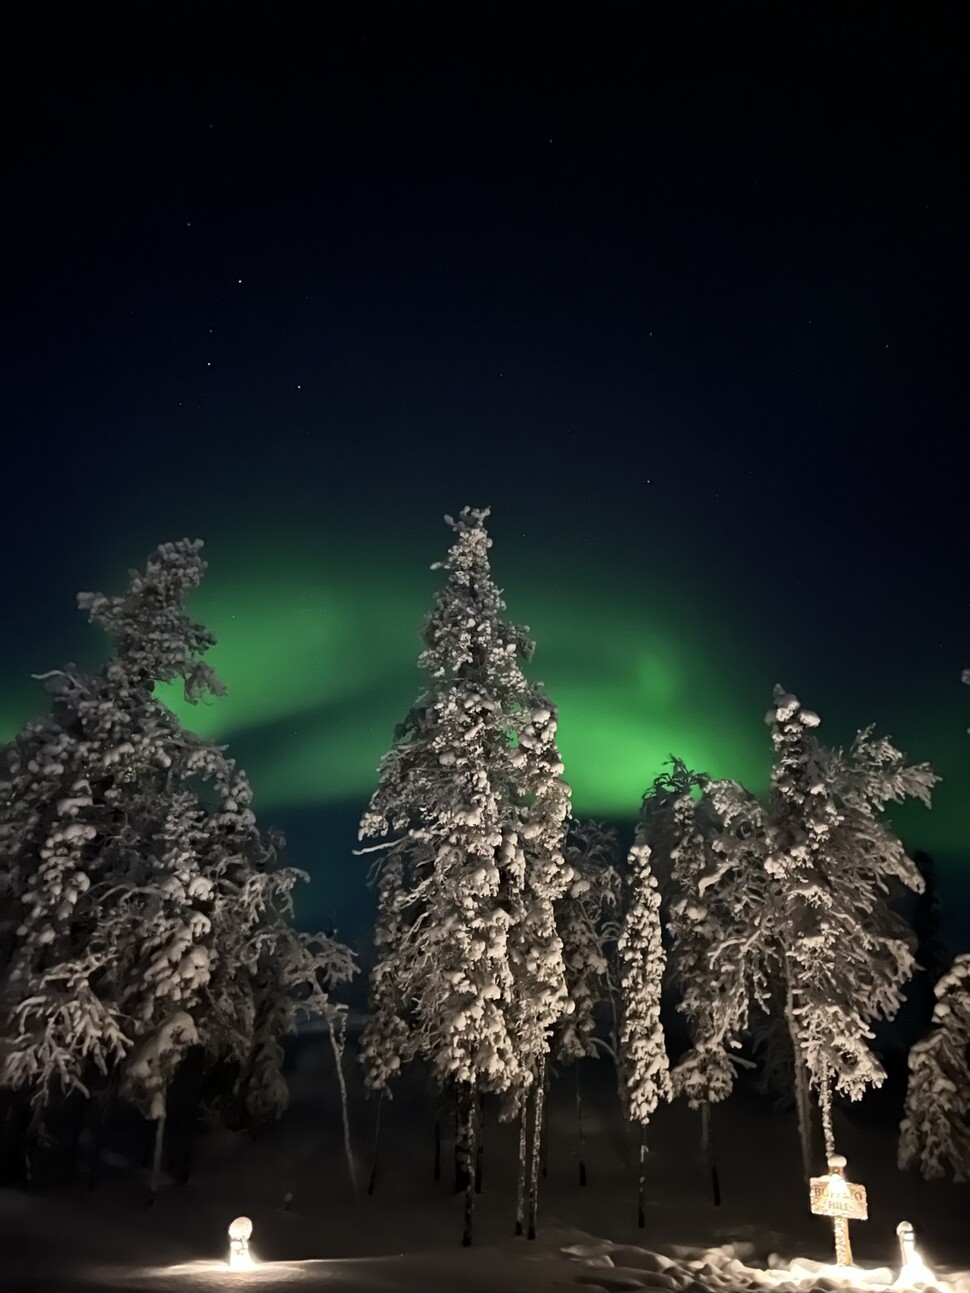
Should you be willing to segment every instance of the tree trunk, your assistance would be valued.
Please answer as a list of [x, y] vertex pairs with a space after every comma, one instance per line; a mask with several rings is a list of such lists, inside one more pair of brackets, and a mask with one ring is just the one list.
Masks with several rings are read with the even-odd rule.
[[[620, 1040], [621, 1036], [621, 1027], [620, 1010], [615, 991], [610, 993], [612, 1017], [611, 1043], [617, 1094], [624, 1120], [628, 1118], [626, 1085], [623, 1070], [623, 1051]], [[624, 1146], [627, 1141], [624, 1136]]]
[[710, 1174], [713, 1202], [716, 1207], [721, 1205], [721, 1193], [712, 1128], [712, 1110], [709, 1102], [704, 1102], [700, 1108], [701, 1120], [701, 1147]]
[[576, 1098], [577, 1133], [577, 1152], [579, 1179], [580, 1186], [585, 1187], [587, 1183], [587, 1175], [585, 1157], [585, 1141], [583, 1115], [583, 1108], [579, 1062], [577, 1059], [575, 1076]]
[[519, 1113], [519, 1141], [518, 1158], [515, 1235], [522, 1236], [524, 1232], [528, 1150], [528, 1135], [527, 1130], [529, 1101], [527, 1093], [521, 1103]]
[[26, 1185], [31, 1188], [37, 1184], [38, 1171], [37, 1167], [41, 1154], [41, 1148], [44, 1132], [45, 1117], [47, 1110], [46, 1106], [38, 1106], [30, 1115], [26, 1130], [24, 1146], [24, 1165]]
[[455, 1194], [464, 1193], [468, 1184], [468, 1173], [470, 1169], [471, 1153], [468, 1147], [467, 1136], [467, 1112], [464, 1106], [463, 1088], [459, 1087], [455, 1092], [454, 1182]]
[[201, 1047], [194, 1047], [188, 1054], [180, 1067], [178, 1075], [178, 1093], [179, 1134], [175, 1144], [169, 1137], [169, 1156], [175, 1160], [174, 1177], [179, 1184], [188, 1184], [193, 1163], [202, 1099], [202, 1089], [205, 1072], [205, 1056]]
[[810, 1092], [808, 1078], [800, 1045], [798, 1025], [794, 1010], [794, 994], [790, 976], [786, 973], [786, 998], [785, 1015], [793, 1051], [794, 1090], [804, 1177], [807, 1182], [811, 1176], [814, 1158]]
[[160, 1181], [164, 1148], [164, 1141], [166, 1121], [166, 1115], [164, 1111], [155, 1122], [155, 1132], [150, 1184], [150, 1197], [149, 1202], [154, 1202]]
[[345, 1156], [352, 1190], [356, 1192], [357, 1184], [350, 1128], [347, 1090], [342, 1065], [344, 1042], [343, 1034], [338, 1038], [332, 1017], [327, 1020], [332, 1051], [334, 1056], [336, 1073], [340, 1094]]
[[77, 1091], [66, 1101], [66, 1111], [69, 1115], [68, 1128], [65, 1143], [64, 1184], [70, 1186], [75, 1183], [82, 1136], [88, 1117], [90, 1098]]
[[835, 1147], [833, 1121], [833, 1095], [831, 1073], [827, 1065], [823, 1071], [819, 1096], [826, 1160], [836, 1153]]
[[188, 1124], [184, 1131], [182, 1147], [176, 1178], [177, 1182], [182, 1185], [187, 1184], [190, 1178], [194, 1158], [199, 1117], [199, 1112], [197, 1107], [190, 1112]]
[[461, 1245], [466, 1248], [472, 1244], [472, 1235], [475, 1197], [473, 1164], [475, 1152], [476, 1093], [473, 1086], [468, 1086], [463, 1098], [464, 1148], [464, 1162], [463, 1169], [465, 1184], [464, 1217], [464, 1226]]
[[642, 1229], [645, 1227], [645, 1177], [646, 1153], [645, 1126], [641, 1123], [639, 1127], [638, 1187], [638, 1227]]
[[814, 1138], [812, 1122], [812, 1108], [809, 1081], [804, 1061], [799, 1052], [795, 1061], [795, 1087], [799, 1129], [799, 1134], [803, 1164], [803, 1174], [806, 1181], [811, 1177], [814, 1164]]
[[527, 1237], [531, 1240], [536, 1239], [537, 1225], [538, 1197], [545, 1111], [545, 1085], [546, 1063], [544, 1055], [539, 1061], [534, 1084], [534, 1104], [533, 1137], [531, 1161], [531, 1175], [528, 1204], [528, 1224]]
[[541, 1136], [539, 1150], [540, 1154], [541, 1174], [542, 1178], [546, 1180], [548, 1173], [548, 1148], [549, 1106], [548, 1095], [550, 1082], [545, 1057], [542, 1061], [542, 1071], [543, 1075]]
[[376, 1185], [381, 1129], [381, 1118], [384, 1093], [380, 1091], [378, 1098], [375, 1127], [372, 1165], [367, 1188], [367, 1195], [373, 1196]]
[[9, 1090], [0, 1094], [4, 1102], [3, 1129], [0, 1141], [0, 1163], [2, 1167], [0, 1174], [0, 1185], [18, 1188], [26, 1185], [26, 1129], [28, 1121], [25, 1102], [19, 1091]]
[[485, 1098], [483, 1093], [478, 1096], [478, 1116], [477, 1139], [475, 1166], [475, 1193], [480, 1195], [482, 1191], [484, 1145]]
[[91, 1156], [88, 1169], [87, 1185], [89, 1189], [94, 1189], [99, 1181], [105, 1143], [117, 1097], [119, 1078], [116, 1070], [112, 1072], [107, 1085], [95, 1101], [95, 1124], [92, 1137]]

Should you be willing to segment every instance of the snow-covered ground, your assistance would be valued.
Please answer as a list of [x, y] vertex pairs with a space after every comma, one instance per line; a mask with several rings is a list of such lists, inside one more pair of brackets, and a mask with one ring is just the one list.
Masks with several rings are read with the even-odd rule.
[[[0, 1289], [7, 1293], [131, 1290], [289, 1289], [439, 1291], [459, 1293], [570, 1290], [580, 1293], [646, 1289], [690, 1293], [789, 1288], [831, 1290], [854, 1284], [825, 1266], [832, 1258], [830, 1223], [808, 1214], [807, 1192], [800, 1178], [794, 1120], [741, 1093], [713, 1119], [724, 1202], [715, 1208], [699, 1144], [698, 1117], [680, 1105], [660, 1109], [651, 1127], [647, 1226], [636, 1227], [636, 1144], [620, 1123], [608, 1064], [585, 1066], [588, 1186], [580, 1187], [576, 1160], [574, 1083], [568, 1072], [553, 1089], [547, 1176], [542, 1185], [539, 1238], [534, 1242], [513, 1237], [515, 1132], [489, 1117], [474, 1246], [459, 1248], [461, 1200], [451, 1192], [450, 1138], [444, 1136], [441, 1182], [433, 1181], [433, 1105], [420, 1085], [403, 1088], [385, 1111], [378, 1183], [374, 1196], [350, 1188], [332, 1096], [329, 1048], [315, 1037], [293, 1078], [293, 1109], [279, 1128], [256, 1138], [214, 1131], [204, 1138], [191, 1184], [167, 1186], [149, 1208], [142, 1179], [129, 1169], [108, 1170], [99, 1189], [0, 1194]], [[894, 1227], [904, 1218], [914, 1223], [924, 1256], [956, 1293], [970, 1293], [969, 1188], [925, 1183], [895, 1170], [893, 1140], [886, 1126], [841, 1116], [836, 1128], [850, 1178], [868, 1185], [871, 1220], [851, 1226], [855, 1256], [871, 1285], [884, 1286], [895, 1278], [899, 1257]], [[240, 1212], [254, 1219], [253, 1251], [261, 1262], [253, 1272], [232, 1275], [225, 1268], [226, 1226]], [[369, 1174], [374, 1108], [351, 1089], [360, 1180]]]

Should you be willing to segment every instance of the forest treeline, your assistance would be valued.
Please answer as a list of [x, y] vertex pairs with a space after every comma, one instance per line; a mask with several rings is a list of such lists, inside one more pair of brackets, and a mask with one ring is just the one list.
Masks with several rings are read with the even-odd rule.
[[[641, 1136], [640, 1224], [645, 1212], [643, 1161], [651, 1119], [660, 1103], [681, 1097], [694, 1109], [710, 1156], [710, 1110], [731, 1095], [739, 1071], [756, 1070], [765, 1089], [789, 1093], [797, 1116], [806, 1177], [837, 1153], [833, 1107], [884, 1083], [875, 1026], [898, 1016], [916, 972], [936, 984], [932, 1021], [912, 1049], [899, 1145], [899, 1165], [964, 1181], [970, 1172], [970, 957], [945, 955], [929, 865], [909, 856], [884, 816], [888, 806], [914, 797], [928, 805], [936, 776], [868, 728], [843, 749], [821, 743], [818, 716], [779, 686], [766, 716], [774, 758], [769, 793], [758, 798], [737, 781], [712, 778], [674, 757], [644, 794], [629, 855], [619, 859], [613, 831], [572, 815], [553, 702], [526, 671], [534, 648], [527, 631], [509, 622], [491, 570], [487, 512], [466, 508], [454, 519], [440, 588], [422, 631], [422, 690], [396, 730], [359, 829], [378, 903], [366, 1020], [357, 1050], [377, 1117], [406, 1067], [419, 1064], [455, 1109], [458, 1180], [466, 1198], [462, 1242], [471, 1243], [485, 1100], [520, 1129], [514, 1228], [536, 1235], [546, 1099], [553, 1076], [598, 1055], [615, 1066], [620, 1107]], [[110, 639], [111, 656], [93, 672], [70, 665], [40, 676], [50, 704], [0, 750], [0, 1078], [4, 1159], [12, 1176], [29, 1182], [53, 1141], [69, 1175], [83, 1143], [93, 1179], [109, 1121], [137, 1114], [152, 1127], [151, 1192], [166, 1169], [186, 1175], [199, 1111], [238, 1126], [280, 1117], [287, 1104], [283, 1041], [306, 1020], [322, 1019], [333, 1049], [349, 1170], [354, 1166], [344, 1073], [348, 1013], [340, 992], [358, 970], [354, 952], [330, 935], [298, 933], [292, 922], [292, 890], [308, 877], [281, 861], [282, 839], [257, 823], [248, 779], [224, 750], [187, 730], [157, 696], [158, 685], [178, 681], [190, 703], [225, 690], [205, 658], [214, 638], [187, 613], [186, 599], [205, 574], [200, 542], [185, 540], [159, 546], [121, 595], [80, 594], [79, 605]], [[672, 1037], [666, 1001], [673, 1000], [685, 1041]]]

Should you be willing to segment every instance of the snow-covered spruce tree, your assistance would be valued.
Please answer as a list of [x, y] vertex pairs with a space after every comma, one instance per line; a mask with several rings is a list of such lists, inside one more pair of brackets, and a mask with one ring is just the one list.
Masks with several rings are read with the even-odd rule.
[[917, 1168], [925, 1179], [941, 1178], [949, 1172], [958, 1183], [970, 1180], [970, 954], [959, 955], [936, 985], [936, 1003], [930, 1032], [912, 1047], [909, 1058], [909, 1080], [899, 1141], [898, 1160], [901, 1169]]
[[360, 826], [360, 837], [385, 854], [375, 870], [382, 900], [376, 939], [379, 957], [370, 983], [376, 1014], [364, 1042], [369, 1084], [381, 1090], [398, 1062], [420, 1056], [440, 1086], [454, 1089], [460, 1105], [466, 1167], [465, 1243], [471, 1242], [475, 1113], [479, 1093], [500, 1093], [521, 1108], [529, 1091], [542, 1092], [542, 1072], [553, 1026], [568, 1008], [561, 942], [555, 926], [554, 906], [571, 878], [561, 853], [569, 800], [556, 743], [556, 713], [538, 687], [526, 679], [521, 667], [533, 651], [525, 631], [502, 620], [504, 604], [490, 572], [486, 512], [467, 508], [450, 523], [456, 538], [442, 567], [448, 576], [423, 630], [424, 649], [418, 662], [427, 681], [381, 764], [379, 783]]
[[231, 1060], [251, 1079], [246, 1095], [257, 1107], [280, 1107], [279, 1054], [266, 1046], [267, 1026], [277, 1039], [304, 1008], [334, 1013], [327, 989], [353, 973], [349, 952], [329, 939], [297, 936], [289, 926], [289, 894], [302, 873], [276, 867], [276, 841], [257, 830], [248, 781], [223, 751], [181, 728], [175, 716], [154, 694], [157, 684], [181, 680], [188, 701], [222, 693], [223, 687], [203, 658], [214, 639], [184, 611], [184, 599], [202, 578], [201, 544], [187, 540], [158, 547], [121, 597], [82, 593], [78, 603], [113, 640], [113, 657], [90, 675], [72, 666], [42, 676], [52, 700], [49, 714], [25, 726], [0, 756], [0, 843], [9, 868], [6, 901], [14, 929], [0, 992], [0, 1084], [28, 1092], [39, 1111], [60, 1093], [81, 1090], [110, 1073], [120, 1078], [122, 1093], [157, 1124], [160, 1155], [168, 1083], [190, 1047], [202, 1047], [211, 1058]]
[[581, 822], [575, 819], [570, 823], [564, 855], [574, 875], [567, 889], [556, 905], [556, 920], [562, 943], [567, 989], [573, 1010], [557, 1024], [553, 1048], [556, 1061], [563, 1065], [575, 1064], [578, 1163], [580, 1184], [586, 1185], [582, 1095], [578, 1060], [597, 1057], [604, 1048], [615, 1051], [597, 1035], [597, 1011], [606, 1006], [617, 1011], [616, 987], [611, 977], [611, 963], [615, 960], [621, 880], [613, 861], [616, 851], [616, 832], [598, 822]]
[[519, 1116], [525, 1116], [527, 1097], [532, 1093], [533, 1115], [527, 1226], [528, 1239], [536, 1238], [539, 1186], [548, 1058], [553, 1032], [559, 1021], [573, 1009], [567, 988], [561, 938], [556, 926], [556, 905], [573, 877], [562, 851], [569, 808], [569, 790], [561, 778], [563, 767], [555, 742], [556, 719], [547, 700], [535, 687], [524, 696], [523, 724], [515, 735], [519, 746], [512, 758], [520, 781], [511, 798], [518, 798], [518, 832], [523, 863], [522, 884], [512, 895], [513, 922], [509, 932], [509, 954], [514, 986], [511, 1015], [512, 1032], [519, 1049], [522, 1078], [518, 1091]]
[[848, 751], [824, 749], [815, 736], [819, 718], [779, 687], [766, 719], [771, 727], [775, 756], [765, 835], [765, 869], [771, 879], [773, 919], [785, 987], [785, 1013], [795, 1056], [796, 1096], [806, 1174], [811, 1169], [809, 1082], [819, 1095], [827, 1155], [834, 1149], [831, 1115], [832, 1090], [858, 1100], [868, 1085], [880, 1085], [885, 1075], [870, 1047], [872, 1021], [895, 1017], [914, 966], [911, 932], [889, 907], [889, 895], [904, 888], [918, 892], [922, 886], [921, 875], [897, 838], [879, 816], [889, 802], [915, 797], [927, 804], [936, 778], [927, 765], [908, 766], [903, 755], [886, 739], [874, 737], [871, 728], [859, 733]]
[[620, 1041], [620, 1061], [629, 1118], [639, 1126], [640, 1136], [638, 1196], [638, 1225], [645, 1225], [645, 1129], [659, 1102], [670, 1099], [672, 1092], [660, 1008], [665, 959], [661, 936], [659, 887], [651, 869], [649, 846], [636, 841], [629, 854], [628, 892], [618, 940], [622, 1018]]
[[756, 799], [734, 781], [705, 781], [698, 802], [687, 792], [676, 803], [677, 840], [673, 847], [668, 922], [671, 941], [670, 961], [679, 994], [678, 1008], [688, 1022], [692, 1045], [672, 1071], [673, 1090], [702, 1112], [702, 1144], [709, 1157], [717, 1196], [716, 1173], [710, 1136], [710, 1106], [724, 1100], [732, 1091], [742, 1036], [747, 1031], [751, 1006], [768, 998], [772, 956], [764, 945], [764, 918], [768, 905], [768, 884], [759, 843], [763, 838], [763, 809]]

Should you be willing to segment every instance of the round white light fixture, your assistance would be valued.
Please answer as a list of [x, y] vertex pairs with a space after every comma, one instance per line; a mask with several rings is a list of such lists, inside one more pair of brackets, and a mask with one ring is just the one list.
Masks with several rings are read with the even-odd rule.
[[229, 1257], [229, 1269], [234, 1270], [252, 1269], [254, 1263], [248, 1247], [253, 1229], [253, 1224], [250, 1218], [245, 1216], [241, 1216], [234, 1219], [228, 1227], [228, 1234], [230, 1242]]

